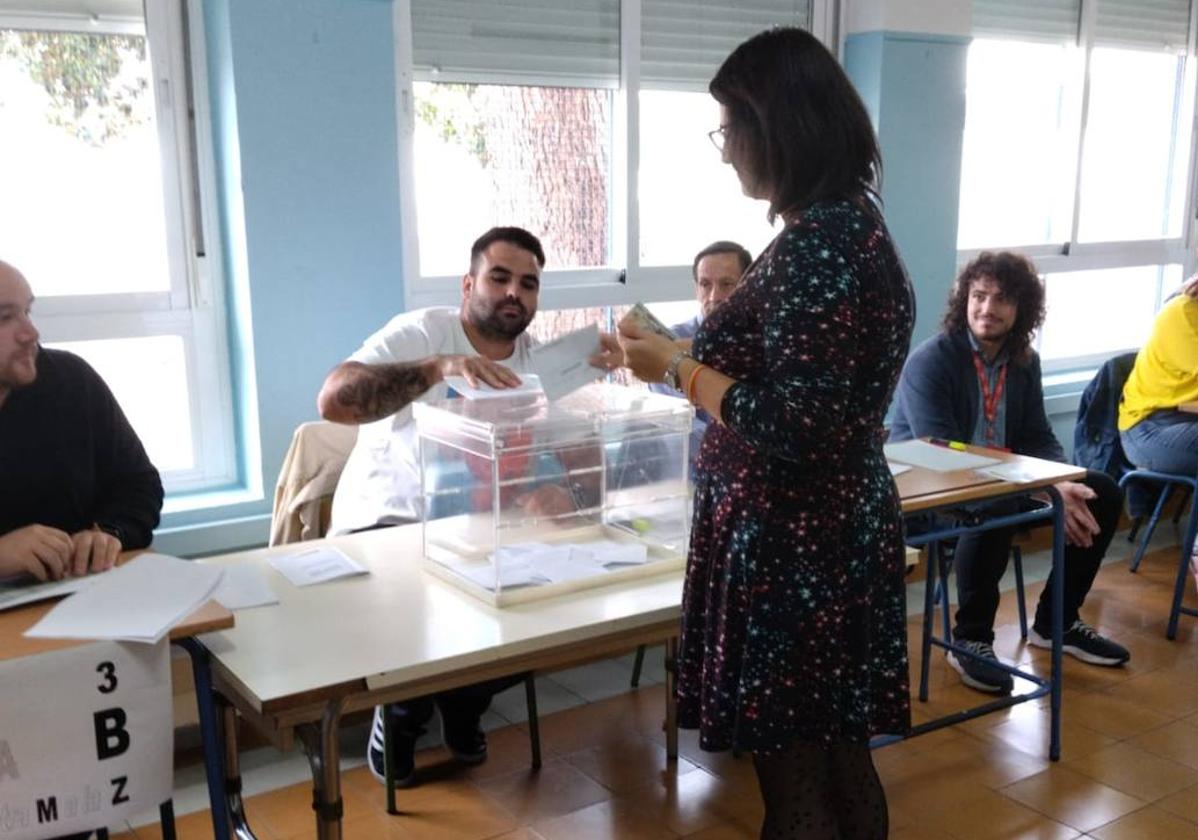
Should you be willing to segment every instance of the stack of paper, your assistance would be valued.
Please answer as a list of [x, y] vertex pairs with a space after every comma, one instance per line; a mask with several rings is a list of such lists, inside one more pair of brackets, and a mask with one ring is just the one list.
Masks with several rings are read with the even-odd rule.
[[270, 564], [287, 578], [294, 586], [301, 587], [326, 582], [344, 577], [367, 574], [365, 568], [336, 548], [325, 546], [304, 550], [294, 554], [273, 556], [269, 560]]
[[609, 540], [597, 540], [584, 543], [569, 543], [551, 544], [531, 542], [502, 546], [490, 559], [487, 565], [463, 565], [452, 568], [475, 583], [488, 589], [562, 582], [593, 577], [608, 572], [610, 566], [646, 564], [648, 558], [646, 545], [636, 543], [626, 543]]
[[927, 442], [922, 440], [910, 440], [897, 443], [891, 443], [884, 446], [886, 460], [939, 472], [973, 469], [1000, 463], [998, 459]]
[[95, 576], [92, 583], [58, 604], [24, 635], [31, 637], [51, 638], [100, 639], [152, 643], [161, 639], [169, 629], [209, 599], [222, 580], [224, 572], [221, 568], [148, 552], [109, 572]]
[[94, 583], [96, 576], [87, 576], [56, 581], [39, 582], [34, 578], [24, 574], [17, 577], [0, 580], [0, 611], [22, 605], [74, 593]]

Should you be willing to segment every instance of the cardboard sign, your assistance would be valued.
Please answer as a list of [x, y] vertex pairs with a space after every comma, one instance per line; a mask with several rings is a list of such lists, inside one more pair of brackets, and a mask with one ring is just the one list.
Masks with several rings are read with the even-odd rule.
[[136, 814], [155, 808], [173, 794], [173, 734], [168, 642], [151, 645], [116, 642], [100, 642], [64, 650], [0, 662], [0, 840], [36, 840], [117, 825]]

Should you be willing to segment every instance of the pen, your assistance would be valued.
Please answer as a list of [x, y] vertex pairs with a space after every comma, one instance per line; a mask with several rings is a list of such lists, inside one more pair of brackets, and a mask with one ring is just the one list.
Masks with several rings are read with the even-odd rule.
[[937, 438], [929, 438], [930, 443], [960, 451], [966, 451], [967, 447], [965, 443]]

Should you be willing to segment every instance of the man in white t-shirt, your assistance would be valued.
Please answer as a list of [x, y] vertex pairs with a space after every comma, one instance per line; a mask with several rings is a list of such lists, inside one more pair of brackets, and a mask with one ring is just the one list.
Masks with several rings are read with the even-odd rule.
[[[360, 426], [359, 435], [334, 495], [330, 534], [343, 534], [420, 520], [420, 476], [416, 434], [411, 405], [415, 401], [447, 398], [446, 376], [463, 376], [471, 386], [513, 387], [521, 383], [518, 374], [528, 370], [533, 339], [524, 332], [536, 313], [544, 253], [538, 238], [519, 227], [497, 227], [486, 232], [472, 245], [470, 271], [463, 276], [461, 308], [435, 307], [400, 314], [364, 342], [361, 348], [328, 374], [318, 398], [319, 411], [326, 420]], [[414, 745], [436, 706], [440, 711], [446, 745], [458, 760], [473, 764], [486, 759], [486, 739], [478, 723], [493, 695], [523, 679], [517, 676], [376, 708], [367, 759], [373, 773], [383, 780], [383, 724], [391, 725], [392, 759], [398, 785], [409, 786], [414, 782]], [[524, 503], [535, 513], [570, 501], [565, 490], [543, 486]]]

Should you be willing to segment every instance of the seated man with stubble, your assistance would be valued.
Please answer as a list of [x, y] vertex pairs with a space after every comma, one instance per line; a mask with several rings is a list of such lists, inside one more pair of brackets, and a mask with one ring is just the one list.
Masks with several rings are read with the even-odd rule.
[[[692, 265], [695, 295], [701, 311], [693, 319], [670, 326], [677, 339], [692, 339], [705, 319], [733, 293], [752, 261], [751, 253], [736, 242], [721, 239], [705, 247], [695, 256]], [[702, 408], [696, 408], [689, 445], [689, 462], [692, 475], [701, 443], [711, 418]], [[649, 388], [654, 392], [679, 397], [684, 396], [666, 383], [650, 383]]]
[[[1063, 450], [1048, 421], [1043, 398], [1040, 361], [1031, 341], [1045, 318], [1045, 290], [1032, 262], [1013, 252], [983, 252], [963, 269], [952, 286], [941, 331], [912, 350], [903, 368], [895, 396], [891, 442], [927, 437], [961, 441], [1054, 461], [1065, 461]], [[1082, 481], [1055, 484], [1063, 500], [1065, 529], [1063, 651], [1088, 664], [1112, 667], [1126, 663], [1131, 655], [1125, 648], [1100, 634], [1079, 615], [1117, 526], [1123, 497], [1114, 481], [1104, 473], [1089, 470]], [[1000, 598], [1000, 585], [1016, 529], [1008, 527], [960, 536], [954, 552], [958, 602], [952, 641], [975, 654], [973, 658], [948, 652], [948, 661], [968, 687], [991, 693], [1009, 693], [1013, 687], [1012, 675], [994, 666], [993, 629]], [[1052, 575], [1042, 593], [1029, 636], [1031, 646], [1050, 648]], [[1018, 502], [1002, 501], [985, 506], [985, 513], [997, 515], [1015, 512]]]
[[0, 578], [31, 576], [41, 581], [105, 571], [113, 567], [121, 551], [147, 547], [158, 521], [164, 493], [160, 477], [106, 384], [84, 360], [68, 352], [42, 348], [31, 315], [34, 296], [27, 280], [14, 266], [0, 260]]
[[[330, 534], [343, 534], [421, 521], [421, 482], [418, 442], [411, 404], [417, 401], [439, 401], [451, 395], [444, 377], [462, 375], [473, 388], [481, 384], [500, 389], [520, 385], [519, 373], [530, 372], [533, 338], [525, 331], [536, 312], [545, 253], [537, 237], [518, 227], [495, 227], [483, 234], [472, 245], [469, 271], [463, 276], [461, 306], [424, 308], [397, 315], [327, 376], [318, 398], [319, 413], [328, 421], [360, 425], [359, 435], [334, 495]], [[472, 765], [486, 760], [487, 744], [479, 722], [495, 694], [524, 679], [520, 674], [376, 708], [367, 757], [371, 772], [384, 781], [383, 726], [389, 726], [396, 783], [403, 788], [415, 784], [414, 746], [436, 708], [440, 711], [445, 744], [457, 760]], [[517, 501], [531, 513], [541, 515], [575, 509], [567, 490], [548, 483]]]

